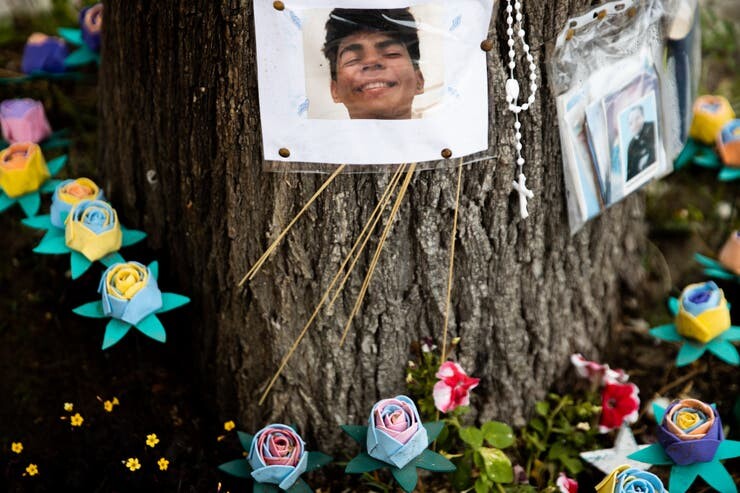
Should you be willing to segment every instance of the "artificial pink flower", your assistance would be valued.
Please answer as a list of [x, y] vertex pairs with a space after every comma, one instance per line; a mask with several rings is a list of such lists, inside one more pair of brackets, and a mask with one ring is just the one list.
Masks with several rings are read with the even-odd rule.
[[459, 365], [451, 361], [447, 361], [441, 365], [439, 370], [435, 375], [440, 381], [435, 384], [433, 390], [433, 396], [436, 408], [442, 412], [447, 413], [462, 405], [467, 406], [469, 403], [470, 391], [479, 384], [480, 379], [469, 377]]
[[568, 478], [564, 472], [561, 472], [556, 482], [558, 488], [561, 493], [578, 493], [578, 483], [576, 480]]
[[593, 384], [604, 385], [608, 383], [626, 383], [630, 377], [622, 370], [620, 369], [612, 370], [607, 363], [603, 365], [596, 362], [590, 361], [585, 358], [579, 353], [574, 353], [570, 358], [579, 376], [589, 379]]
[[602, 412], [599, 427], [600, 433], [605, 433], [611, 430], [621, 427], [623, 423], [633, 423], [637, 421], [640, 402], [638, 395], [640, 389], [635, 385], [630, 383], [626, 384], [612, 383], [608, 382], [602, 392]]

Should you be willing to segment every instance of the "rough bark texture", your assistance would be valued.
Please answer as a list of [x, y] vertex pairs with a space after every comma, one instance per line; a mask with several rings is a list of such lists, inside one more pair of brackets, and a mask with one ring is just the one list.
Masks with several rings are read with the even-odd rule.
[[[169, 332], [174, 344], [190, 345], [199, 366], [205, 396], [217, 399], [221, 412], [239, 416], [243, 427], [254, 430], [269, 420], [295, 422], [328, 451], [341, 441], [335, 425], [364, 421], [374, 400], [404, 392], [404, 371], [410, 344], [426, 335], [441, 337], [450, 231], [453, 216], [455, 171], [419, 172], [414, 178], [346, 347], [338, 349], [339, 337], [374, 248], [372, 244], [335, 309], [319, 318], [263, 408], [257, 406], [257, 398], [310, 313], [380, 197], [390, 175], [341, 175], [304, 217], [247, 290], [235, 287], [240, 277], [326, 178], [313, 175], [271, 174], [262, 171], [252, 9], [252, 1], [224, 0], [111, 0], [106, 3], [106, 23], [101, 80], [101, 162], [107, 177], [106, 188], [127, 224], [146, 230], [164, 262], [164, 283], [192, 296], [191, 331], [185, 326]], [[528, 221], [518, 218], [518, 200], [510, 185], [514, 178], [512, 120], [503, 103], [504, 58], [503, 5], [497, 2], [491, 27], [496, 48], [489, 54], [491, 159], [464, 170], [450, 332], [463, 341], [455, 357], [482, 381], [473, 404], [482, 416], [520, 424], [536, 401], [567, 365], [567, 355], [576, 350], [595, 356], [619, 315], [620, 281], [637, 279], [643, 235], [641, 202], [634, 198], [615, 208], [571, 239], [568, 234], [555, 107], [546, 88], [524, 120], [528, 183], [537, 192]], [[526, 1], [527, 28], [537, 62], [544, 68], [545, 45], [569, 16], [590, 3], [583, 0]]]

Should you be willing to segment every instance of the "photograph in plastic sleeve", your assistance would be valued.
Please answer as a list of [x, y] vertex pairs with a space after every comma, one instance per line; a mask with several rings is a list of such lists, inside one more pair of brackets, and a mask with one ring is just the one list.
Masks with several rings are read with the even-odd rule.
[[382, 165], [439, 160], [442, 149], [451, 149], [455, 158], [488, 150], [488, 90], [486, 57], [479, 44], [487, 35], [493, 0], [349, 0], [294, 0], [281, 11], [275, 10], [270, 2], [257, 2], [255, 6], [260, 104], [265, 161], [362, 165]]

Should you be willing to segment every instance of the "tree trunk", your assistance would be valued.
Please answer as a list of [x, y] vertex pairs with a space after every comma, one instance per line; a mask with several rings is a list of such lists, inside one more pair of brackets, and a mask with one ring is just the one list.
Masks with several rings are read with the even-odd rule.
[[[168, 330], [173, 343], [192, 347], [205, 397], [215, 399], [223, 416], [238, 416], [244, 429], [254, 431], [272, 419], [297, 423], [307, 436], [320, 440], [323, 449], [330, 450], [342, 442], [337, 424], [364, 422], [374, 400], [402, 393], [410, 345], [425, 336], [441, 338], [456, 175], [454, 170], [421, 172], [415, 174], [344, 350], [337, 343], [373, 253], [373, 240], [335, 308], [319, 317], [263, 407], [257, 398], [314, 308], [389, 182], [390, 174], [340, 175], [304, 216], [247, 289], [236, 288], [240, 278], [327, 177], [262, 172], [252, 1], [114, 0], [107, 2], [101, 85], [101, 160], [109, 195], [126, 223], [146, 231], [163, 264], [163, 285], [193, 297], [188, 324]], [[492, 21], [494, 48], [489, 54], [491, 159], [464, 169], [449, 334], [463, 339], [454, 357], [482, 381], [473, 403], [481, 418], [497, 418], [520, 425], [535, 402], [567, 367], [569, 354], [578, 350], [595, 357], [620, 313], [620, 281], [639, 279], [639, 254], [644, 241], [641, 200], [632, 198], [611, 210], [573, 238], [569, 238], [555, 106], [543, 80], [536, 105], [523, 119], [528, 182], [536, 193], [527, 221], [519, 218], [518, 197], [510, 191], [514, 177], [513, 118], [504, 105], [504, 2], [498, 1]], [[584, 0], [525, 1], [525, 26], [543, 78], [545, 43], [553, 38], [569, 16], [590, 3]]]

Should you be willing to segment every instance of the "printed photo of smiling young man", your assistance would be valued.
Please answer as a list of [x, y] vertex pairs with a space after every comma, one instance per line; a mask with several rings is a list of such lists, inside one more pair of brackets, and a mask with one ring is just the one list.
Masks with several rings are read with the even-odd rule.
[[414, 118], [413, 103], [416, 96], [424, 93], [425, 80], [419, 66], [420, 54], [418, 30], [415, 18], [408, 8], [382, 9], [353, 9], [337, 8], [332, 11], [326, 24], [326, 36], [323, 52], [329, 62], [331, 74], [330, 90], [334, 102], [345, 106], [351, 119], [401, 120]]

